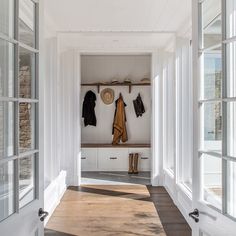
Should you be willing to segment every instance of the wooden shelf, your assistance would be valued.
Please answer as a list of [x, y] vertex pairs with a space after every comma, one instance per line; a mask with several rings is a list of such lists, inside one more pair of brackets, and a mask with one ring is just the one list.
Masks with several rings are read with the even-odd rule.
[[84, 148], [150, 148], [151, 146], [151, 144], [120, 144], [116, 145], [110, 144], [97, 144], [93, 143], [95, 144], [81, 144], [81, 147]]
[[96, 86], [97, 88], [98, 93], [100, 93], [100, 88], [101, 86], [105, 87], [104, 86], [106, 87], [113, 86], [125, 86], [129, 87], [129, 93], [131, 93], [132, 87], [133, 86], [151, 86], [151, 83], [82, 83], [81, 86]]

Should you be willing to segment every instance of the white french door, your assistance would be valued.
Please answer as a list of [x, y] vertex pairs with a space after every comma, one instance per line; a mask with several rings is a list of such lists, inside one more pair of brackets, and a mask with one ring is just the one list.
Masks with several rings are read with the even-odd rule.
[[36, 236], [43, 235], [43, 224], [41, 221], [46, 214], [38, 211], [43, 205], [42, 185], [43, 181], [42, 168], [42, 158], [39, 157], [38, 138], [38, 85], [38, 2], [34, 0], [0, 0], [0, 236]]
[[197, 0], [193, 2], [193, 9], [196, 15], [193, 18], [194, 26], [198, 28], [198, 32], [194, 32], [195, 42], [199, 42], [195, 52], [197, 59], [195, 66], [194, 84], [195, 94], [195, 108], [198, 114], [195, 118], [194, 147], [195, 152], [194, 161], [193, 190], [193, 208], [198, 209], [190, 215], [195, 223], [193, 230], [193, 236], [231, 236], [235, 235], [236, 229], [236, 36], [236, 0]]

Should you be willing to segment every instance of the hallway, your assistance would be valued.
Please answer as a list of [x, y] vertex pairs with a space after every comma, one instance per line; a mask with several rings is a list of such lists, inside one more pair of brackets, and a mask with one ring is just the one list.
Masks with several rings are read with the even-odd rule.
[[80, 187], [69, 187], [64, 196], [61, 202], [50, 219], [46, 227], [45, 236], [81, 236], [118, 235], [122, 236], [129, 235], [139, 235], [178, 236], [190, 236], [192, 231], [164, 188], [162, 187], [154, 187], [142, 185], [84, 185]]

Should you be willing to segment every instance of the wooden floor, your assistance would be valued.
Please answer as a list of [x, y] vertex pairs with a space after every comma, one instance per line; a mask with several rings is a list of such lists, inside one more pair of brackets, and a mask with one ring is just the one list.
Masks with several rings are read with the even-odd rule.
[[154, 187], [142, 185], [87, 185], [80, 187], [70, 187], [65, 194], [59, 206], [58, 206], [46, 227], [45, 236], [109, 236], [127, 236], [131, 235], [148, 236], [156, 235], [161, 236], [191, 236], [191, 230], [183, 217], [172, 201], [165, 189], [161, 187]]

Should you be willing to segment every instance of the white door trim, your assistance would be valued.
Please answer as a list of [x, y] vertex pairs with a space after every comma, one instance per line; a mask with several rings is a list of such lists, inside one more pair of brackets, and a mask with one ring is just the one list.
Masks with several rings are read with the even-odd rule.
[[[112, 49], [107, 49], [103, 51], [89, 50], [77, 49], [79, 50], [73, 50], [74, 71], [74, 80], [76, 77], [77, 93], [70, 93], [73, 94], [77, 94], [75, 100], [77, 103], [80, 99], [80, 84], [81, 78], [80, 65], [81, 56], [87, 54], [91, 55], [93, 54], [97, 55], [101, 54], [112, 55], [140, 55], [147, 54], [151, 55], [152, 61], [151, 66], [152, 78], [152, 133], [151, 135], [152, 153], [151, 182], [153, 186], [163, 186], [163, 175], [162, 171], [163, 167], [162, 146], [162, 114], [162, 94], [163, 90], [162, 81], [162, 74], [161, 70], [162, 60], [162, 56], [161, 52], [157, 51], [153, 51], [131, 50], [130, 49], [124, 52], [116, 52]], [[81, 185], [81, 152], [80, 143], [81, 131], [81, 127], [79, 126], [78, 130], [75, 131], [73, 135], [76, 141], [74, 145], [80, 148], [74, 151], [74, 177], [69, 180], [70, 184], [77, 185]], [[76, 123], [78, 119], [78, 114], [74, 113], [74, 119]]]

